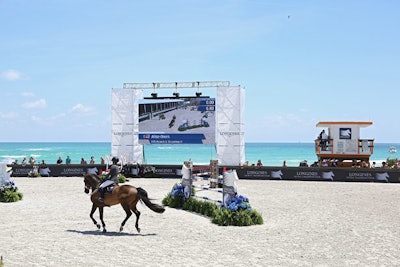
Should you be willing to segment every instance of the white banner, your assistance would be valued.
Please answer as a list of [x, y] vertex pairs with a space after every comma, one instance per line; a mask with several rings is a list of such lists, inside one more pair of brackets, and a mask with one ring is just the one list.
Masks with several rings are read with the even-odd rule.
[[235, 166], [242, 165], [245, 160], [244, 116], [245, 94], [245, 89], [239, 86], [232, 87], [217, 87], [217, 116], [216, 139], [218, 160], [220, 165], [228, 165]]
[[112, 155], [120, 158], [125, 163], [143, 163], [143, 147], [139, 144], [138, 133], [138, 115], [139, 99], [142, 99], [142, 90], [124, 89], [112, 89], [112, 114], [111, 118], [112, 122]]
[[0, 163], [0, 186], [4, 185], [6, 182], [6, 181], [10, 180], [10, 174], [11, 173], [7, 172], [7, 164], [5, 163]]

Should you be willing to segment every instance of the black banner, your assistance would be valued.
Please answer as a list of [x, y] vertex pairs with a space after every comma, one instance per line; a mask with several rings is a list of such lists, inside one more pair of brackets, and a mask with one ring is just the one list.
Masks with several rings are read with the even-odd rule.
[[[374, 169], [364, 168], [339, 168], [323, 167], [319, 168], [311, 167], [255, 167], [219, 166], [219, 172], [221, 175], [224, 169], [236, 169], [239, 179], [264, 180], [291, 180], [314, 181], [329, 181], [352, 182], [379, 182], [400, 183], [400, 169], [390, 169], [378, 168]], [[128, 165], [123, 168], [126, 177], [148, 177], [171, 178], [182, 178], [181, 173], [182, 165]], [[57, 177], [62, 176], [69, 177], [82, 176], [87, 173], [94, 173], [99, 174], [106, 169], [106, 165], [79, 165], [81, 164], [63, 165], [49, 164], [45, 167], [48, 168], [46, 173], [45, 168], [38, 167], [37, 171], [43, 176]], [[30, 173], [34, 171], [34, 166], [8, 165], [13, 168], [12, 177], [28, 177]]]

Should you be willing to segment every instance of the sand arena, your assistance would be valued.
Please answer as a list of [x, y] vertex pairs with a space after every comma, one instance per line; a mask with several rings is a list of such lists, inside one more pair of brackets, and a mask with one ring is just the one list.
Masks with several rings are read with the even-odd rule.
[[[263, 214], [264, 225], [245, 227], [221, 227], [211, 223], [210, 219], [190, 212], [168, 208], [163, 215], [155, 213], [142, 204], [137, 205], [142, 214], [140, 220], [141, 233], [136, 233], [134, 214], [128, 221], [122, 233], [118, 231], [125, 214], [120, 205], [105, 209], [105, 221], [109, 232], [104, 234], [95, 227], [89, 217], [91, 202], [83, 190], [83, 178], [79, 177], [65, 178], [13, 178], [23, 195], [24, 200], [14, 203], [0, 203], [0, 251], [5, 267], [20, 266], [228, 266], [400, 266], [400, 207], [400, 186], [395, 184], [282, 181], [268, 181], [238, 180], [238, 193], [249, 197], [251, 206]], [[178, 179], [130, 179], [129, 184], [143, 187], [158, 204]]]

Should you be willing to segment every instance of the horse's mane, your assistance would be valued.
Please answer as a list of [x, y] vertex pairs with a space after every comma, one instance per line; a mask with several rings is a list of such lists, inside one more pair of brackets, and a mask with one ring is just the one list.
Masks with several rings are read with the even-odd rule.
[[100, 184], [101, 182], [101, 180], [97, 174], [94, 174], [88, 173], [84, 175], [85, 179], [87, 176], [88, 178], [92, 177], [92, 179], [93, 179]]

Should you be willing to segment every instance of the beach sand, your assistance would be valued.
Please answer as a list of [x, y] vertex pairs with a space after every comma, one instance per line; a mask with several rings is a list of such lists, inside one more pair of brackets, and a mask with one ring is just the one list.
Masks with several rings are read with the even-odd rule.
[[[24, 266], [248, 266], [400, 266], [400, 184], [285, 181], [266, 181], [238, 180], [238, 193], [248, 197], [253, 208], [263, 214], [264, 225], [241, 227], [223, 227], [213, 224], [209, 218], [186, 211], [169, 208], [162, 214], [155, 213], [142, 204], [137, 205], [142, 214], [140, 220], [141, 234], [134, 227], [135, 215], [128, 221], [123, 232], [118, 231], [125, 214], [119, 205], [104, 209], [108, 233], [103, 233], [94, 226], [89, 217], [91, 203], [83, 188], [83, 178], [13, 178], [25, 198], [15, 203], [0, 203], [0, 251], [5, 267]], [[154, 201], [160, 203], [178, 179], [130, 179], [129, 184], [143, 187]]]

